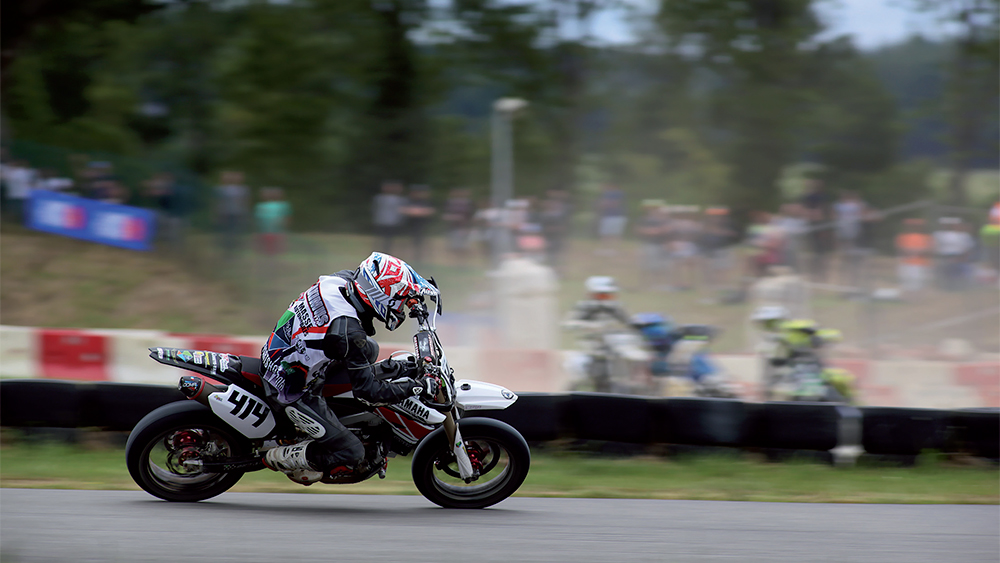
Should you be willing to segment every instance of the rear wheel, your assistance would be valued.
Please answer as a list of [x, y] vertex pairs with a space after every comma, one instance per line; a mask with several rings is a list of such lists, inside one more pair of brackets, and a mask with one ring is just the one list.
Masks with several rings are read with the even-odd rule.
[[530, 452], [524, 438], [513, 428], [503, 422], [479, 417], [459, 420], [459, 426], [474, 468], [479, 470], [479, 479], [466, 484], [461, 478], [443, 429], [437, 430], [420, 443], [414, 454], [412, 462], [412, 475], [417, 489], [429, 500], [445, 508], [484, 508], [497, 503], [509, 497], [521, 486], [528, 472], [530, 464]]
[[142, 489], [157, 497], [170, 501], [193, 502], [210, 498], [225, 492], [237, 483], [243, 475], [242, 471], [218, 473], [203, 472], [199, 463], [218, 461], [227, 458], [247, 455], [251, 449], [250, 442], [216, 417], [206, 408], [196, 402], [180, 402], [166, 405], [152, 412], [140, 421], [130, 435], [126, 448], [126, 460], [130, 475]]

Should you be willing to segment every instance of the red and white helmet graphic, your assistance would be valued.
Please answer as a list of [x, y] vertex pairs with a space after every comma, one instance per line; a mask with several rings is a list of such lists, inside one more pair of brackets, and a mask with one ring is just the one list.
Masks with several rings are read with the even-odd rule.
[[393, 330], [402, 324], [405, 319], [404, 304], [407, 299], [412, 297], [438, 295], [438, 290], [418, 274], [405, 262], [395, 257], [378, 252], [374, 252], [361, 263], [355, 285], [362, 300], [372, 308], [379, 320], [385, 322], [387, 330]]

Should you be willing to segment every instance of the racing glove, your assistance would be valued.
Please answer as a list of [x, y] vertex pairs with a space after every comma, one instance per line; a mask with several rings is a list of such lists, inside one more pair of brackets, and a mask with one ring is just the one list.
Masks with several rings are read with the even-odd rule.
[[415, 380], [414, 394], [420, 398], [425, 400], [436, 401], [436, 397], [440, 386], [436, 378], [432, 377], [422, 377]]

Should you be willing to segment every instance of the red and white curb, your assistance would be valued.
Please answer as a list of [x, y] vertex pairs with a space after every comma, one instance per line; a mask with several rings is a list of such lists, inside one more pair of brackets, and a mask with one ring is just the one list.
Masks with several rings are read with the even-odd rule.
[[[180, 334], [149, 330], [55, 329], [8, 326], [0, 326], [0, 376], [8, 378], [28, 378], [175, 385], [182, 372], [175, 368], [160, 364], [150, 358], [148, 348], [162, 347], [209, 350], [240, 355], [258, 356], [267, 337], [190, 334]], [[487, 350], [464, 347], [448, 347], [448, 358], [458, 377], [488, 381], [522, 392], [558, 392], [565, 389], [566, 379], [562, 373], [559, 352], [539, 350]], [[382, 358], [396, 351], [413, 349], [409, 344], [380, 343]]]
[[[267, 337], [167, 333], [153, 330], [54, 329], [0, 325], [0, 376], [8, 378], [28, 378], [175, 385], [182, 371], [159, 364], [148, 357], [150, 347], [200, 349], [242, 355], [257, 356]], [[1000, 362], [873, 361], [861, 359], [835, 359], [830, 363], [854, 373], [859, 391], [860, 403], [864, 405], [947, 408], [1000, 407]], [[492, 382], [519, 392], [564, 392], [571, 380], [563, 369], [563, 351], [494, 349], [448, 346], [448, 357], [457, 377]], [[759, 380], [760, 360], [753, 355], [719, 355], [714, 358], [748, 398], [755, 398]], [[385, 357], [398, 350], [411, 350], [410, 344], [381, 343], [381, 356]]]

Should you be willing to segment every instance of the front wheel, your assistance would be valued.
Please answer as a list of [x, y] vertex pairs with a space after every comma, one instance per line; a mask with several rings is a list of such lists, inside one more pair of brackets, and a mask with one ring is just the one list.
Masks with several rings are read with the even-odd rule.
[[461, 479], [443, 428], [437, 430], [428, 436], [418, 445], [412, 460], [412, 477], [419, 492], [429, 500], [445, 508], [484, 508], [505, 500], [517, 490], [524, 481], [530, 467], [530, 452], [524, 438], [512, 427], [502, 422], [487, 418], [478, 417], [459, 420], [459, 427], [474, 467], [480, 474], [478, 479], [467, 484]]
[[151, 412], [139, 422], [130, 435], [126, 447], [126, 460], [130, 475], [142, 489], [155, 496], [169, 501], [194, 502], [217, 496], [234, 486], [243, 475], [242, 471], [215, 473], [201, 471], [199, 462], [210, 462], [226, 458], [250, 454], [250, 442], [216, 417], [209, 409], [193, 401], [170, 403]]

